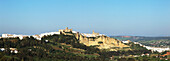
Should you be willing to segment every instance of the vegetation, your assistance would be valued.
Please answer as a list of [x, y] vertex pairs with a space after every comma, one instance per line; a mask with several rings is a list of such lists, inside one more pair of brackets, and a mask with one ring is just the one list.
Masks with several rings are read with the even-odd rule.
[[[115, 51], [110, 51], [103, 49], [105, 50], [99, 50], [98, 48], [94, 48], [97, 46], [87, 46], [83, 44], [79, 43], [79, 42], [75, 37], [74, 35], [65, 35], [61, 34], [59, 35], [55, 35], [45, 36], [41, 39], [43, 40], [38, 40], [32, 37], [27, 37], [21, 40], [18, 38], [1, 38], [0, 41], [0, 48], [5, 48], [5, 51], [1, 51], [0, 54], [0, 61], [70, 61], [68, 60], [75, 61], [109, 61], [110, 59], [110, 57], [114, 56], [115, 59], [113, 60], [120, 60], [120, 61], [124, 59], [124, 58], [119, 58], [117, 57], [124, 56], [135, 55], [139, 55], [145, 53], [151, 53], [151, 52], [144, 48], [138, 45], [136, 45], [132, 43], [126, 44], [129, 45], [132, 50], [124, 51], [125, 50]], [[15, 48], [19, 51], [16, 55], [16, 53], [12, 53], [10, 52], [10, 48]], [[136, 60], [139, 58], [135, 58], [131, 57], [132, 58], [125, 58], [127, 60]]]
[[146, 49], [147, 48], [142, 47], [137, 44], [131, 43], [125, 45], [129, 45], [132, 50], [124, 51], [125, 50], [117, 51], [110, 51], [104, 50], [98, 54], [102, 55], [102, 57], [107, 58], [107, 57], [116, 56], [123, 56], [136, 55], [146, 54], [146, 53], [150, 54], [152, 52]]
[[[99, 58], [98, 59], [99, 55], [97, 55], [97, 52], [99, 52], [99, 49], [95, 48], [92, 46], [88, 47], [84, 45], [79, 43], [74, 36], [58, 35], [52, 35], [50, 36], [46, 36], [41, 39], [43, 40], [37, 40], [32, 37], [28, 37], [21, 40], [18, 39], [20, 38], [4, 38], [0, 39], [0, 46], [1, 48], [5, 48], [6, 50], [2, 52], [0, 52], [0, 61], [23, 61], [21, 60], [28, 61], [51, 61], [64, 60], [68, 61], [69, 60], [77, 61], [88, 60], [103, 60]], [[20, 52], [16, 54], [13, 53], [10, 53], [10, 49], [8, 48], [18, 48], [16, 49]], [[47, 40], [48, 40], [48, 42], [44, 41]]]

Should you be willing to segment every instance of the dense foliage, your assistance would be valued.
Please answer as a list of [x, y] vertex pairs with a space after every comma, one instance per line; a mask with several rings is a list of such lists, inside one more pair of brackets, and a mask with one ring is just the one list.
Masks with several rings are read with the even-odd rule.
[[[43, 40], [37, 40], [32, 37], [27, 37], [21, 40], [18, 39], [20, 38], [4, 38], [0, 39], [0, 46], [1, 48], [5, 48], [6, 50], [2, 52], [0, 52], [0, 58], [1, 61], [10, 60], [15, 60], [19, 61], [23, 60], [30, 61], [36, 60], [34, 61], [49, 61], [66, 60], [82, 61], [83, 60], [103, 60], [99, 58], [98, 57], [95, 53], [99, 52], [99, 49], [92, 47], [88, 47], [84, 45], [79, 43], [74, 36], [58, 35], [53, 35], [51, 36], [46, 36], [41, 39]], [[61, 45], [61, 43], [68, 44], [72, 46], [72, 48], [82, 49], [86, 51], [81, 51], [72, 49], [65, 45]], [[16, 54], [13, 53], [10, 53], [10, 49], [8, 48], [18, 48], [16, 49], [20, 52]], [[44, 41], [47, 40], [48, 40], [48, 42]], [[83, 55], [80, 55], [81, 54]]]

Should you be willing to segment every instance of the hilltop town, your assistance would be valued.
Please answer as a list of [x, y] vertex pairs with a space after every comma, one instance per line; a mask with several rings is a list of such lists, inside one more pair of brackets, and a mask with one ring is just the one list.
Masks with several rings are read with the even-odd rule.
[[[103, 34], [95, 33], [94, 30], [92, 34], [82, 33], [81, 33], [74, 31], [71, 30], [73, 29], [68, 29], [68, 27], [65, 28], [67, 29], [59, 29], [59, 31], [57, 32], [53, 32], [43, 33], [39, 35], [30, 35], [33, 36], [35, 39], [40, 40], [41, 40], [42, 37], [50, 35], [59, 34], [70, 35], [74, 35], [80, 42], [81, 43], [85, 44], [87, 46], [96, 46], [100, 49], [108, 49], [112, 51], [116, 51], [115, 47], [116, 48], [127, 48], [130, 46], [126, 45], [120, 41], [116, 39], [112, 38], [109, 37]], [[28, 35], [23, 35], [9, 34], [2, 34], [2, 38], [15, 38], [19, 37], [19, 39], [22, 39], [26, 37], [31, 37]]]
[[[31, 57], [31, 59], [35, 59], [37, 58], [27, 53], [35, 54], [40, 59], [43, 57], [40, 55], [47, 55], [46, 57], [50, 58], [51, 56], [51, 55], [49, 54], [56, 55], [62, 55], [60, 56], [53, 56], [51, 57], [55, 57], [52, 59], [58, 60], [54, 58], [58, 58], [62, 59], [61, 60], [69, 59], [74, 57], [75, 60], [79, 60], [82, 58], [85, 60], [97, 60], [101, 61], [105, 60], [117, 60], [127, 57], [125, 58], [143, 57], [147, 56], [148, 59], [152, 59], [149, 57], [156, 57], [161, 56], [158, 58], [162, 59], [170, 59], [165, 56], [169, 56], [169, 53], [170, 49], [168, 48], [161, 48], [146, 46], [139, 43], [128, 40], [124, 41], [121, 41], [117, 39], [109, 37], [103, 34], [97, 33], [93, 31], [91, 34], [87, 33], [81, 33], [68, 28], [67, 26], [65, 29], [59, 29], [58, 31], [54, 32], [50, 32], [44, 33], [37, 35], [25, 35], [7, 34], [2, 34], [2, 37], [0, 37], [0, 53], [5, 53], [3, 54], [14, 56], [10, 54], [13, 54], [18, 56], [16, 57], [21, 57], [19, 56], [25, 54], [24, 58], [30, 59], [27, 56]], [[167, 52], [167, 54], [162, 55], [158, 55], [159, 54], [163, 52]], [[61, 58], [59, 57], [63, 57], [65, 58]], [[40, 50], [41, 52], [41, 53], [39, 52]], [[154, 55], [156, 53], [157, 55]], [[158, 59], [157, 58], [153, 58], [156, 59]], [[28, 52], [23, 52], [26, 51]], [[56, 52], [58, 53], [53, 53]], [[79, 57], [78, 59], [76, 58]], [[48, 45], [48, 49], [47, 47]]]
[[[125, 48], [123, 49], [126, 50], [132, 50], [129, 48], [130, 46], [124, 44], [131, 42], [130, 40], [125, 41], [121, 41], [114, 38], [111, 38], [103, 34], [100, 34], [93, 31], [92, 34], [84, 33], [80, 33], [76, 31], [71, 30], [73, 29], [68, 29], [68, 27], [64, 28], [66, 29], [59, 29], [59, 31], [55, 32], [51, 32], [43, 33], [39, 35], [31, 35], [33, 37], [38, 40], [41, 40], [42, 38], [42, 37], [50, 35], [58, 34], [59, 36], [59, 34], [70, 35], [75, 36], [79, 42], [87, 46], [95, 46], [100, 49], [107, 49], [111, 51], [115, 51], [121, 49]], [[170, 49], [170, 48], [163, 48], [153, 47], [142, 45], [142, 44], [137, 42], [133, 42], [134, 44], [138, 44], [143, 47], [147, 48], [148, 50], [160, 52], [169, 51]], [[9, 34], [2, 34], [2, 37], [0, 37], [1, 38], [17, 38], [17, 37], [21, 40], [26, 37], [30, 37], [30, 35], [23, 35]]]

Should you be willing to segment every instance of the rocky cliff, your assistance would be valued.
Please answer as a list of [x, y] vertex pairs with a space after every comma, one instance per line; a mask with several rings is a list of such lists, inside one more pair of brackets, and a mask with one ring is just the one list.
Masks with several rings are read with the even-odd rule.
[[106, 49], [115, 50], [115, 48], [122, 48], [126, 47], [126, 48], [130, 46], [126, 45], [120, 41], [114, 38], [111, 38], [102, 34], [96, 33], [95, 34], [94, 30], [92, 34], [78, 33], [77, 32], [76, 37], [80, 42], [81, 43], [82, 43], [88, 46], [96, 46], [100, 49]]

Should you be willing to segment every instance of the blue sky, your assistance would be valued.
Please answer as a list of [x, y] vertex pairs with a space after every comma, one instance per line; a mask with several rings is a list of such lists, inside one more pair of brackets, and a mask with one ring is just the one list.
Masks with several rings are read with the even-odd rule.
[[66, 27], [72, 28], [73, 30], [78, 31], [84, 33], [91, 33], [93, 29], [97, 32], [102, 33], [108, 35], [123, 35], [144, 36], [170, 36], [170, 0], [0, 0], [0, 34], [6, 33], [19, 34], [26, 34], [30, 35], [35, 34], [39, 34], [45, 32], [58, 31], [58, 29], [63, 29]]

